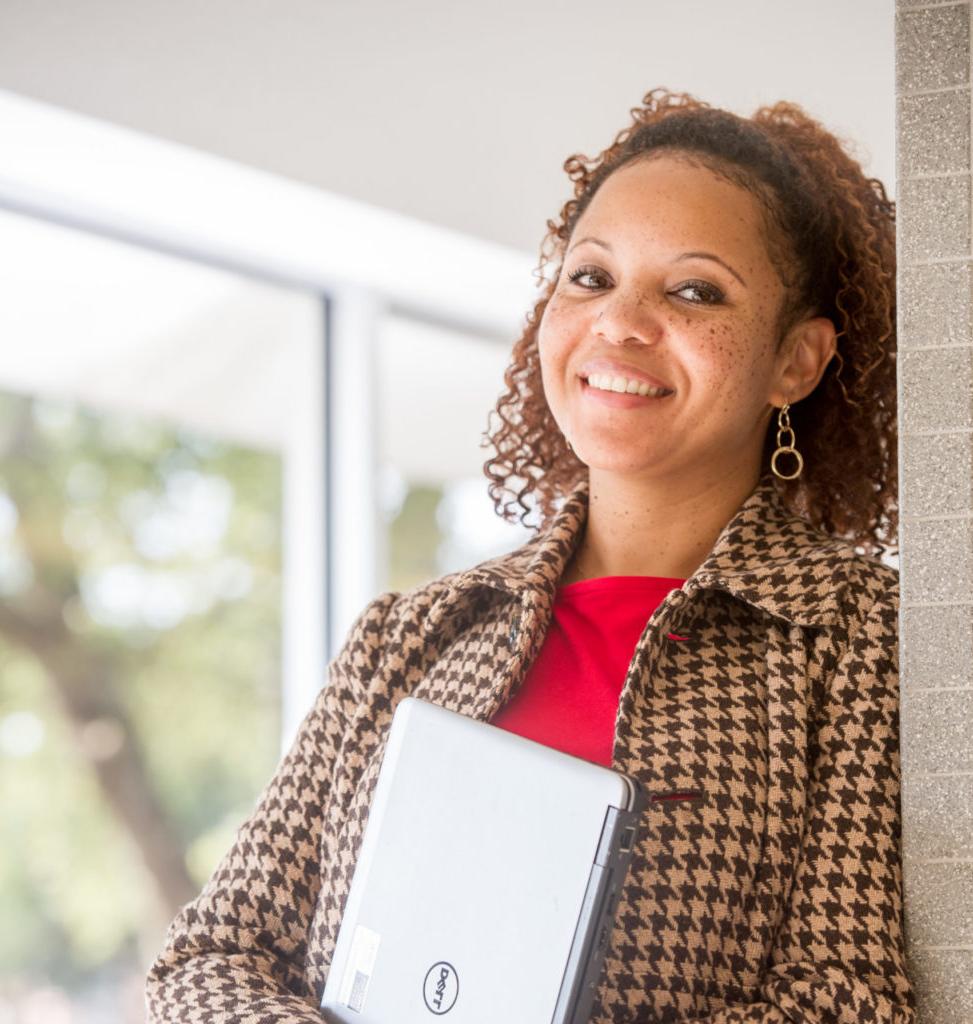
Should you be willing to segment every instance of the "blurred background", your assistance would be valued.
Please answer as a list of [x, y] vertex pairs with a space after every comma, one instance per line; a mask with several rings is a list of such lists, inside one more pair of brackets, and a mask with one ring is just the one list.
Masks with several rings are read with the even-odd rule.
[[532, 525], [501, 521], [487, 496], [482, 439], [510, 352], [537, 289], [533, 271], [546, 224], [571, 194], [563, 160], [608, 146], [648, 89], [665, 85], [743, 114], [781, 98], [798, 102], [840, 135], [894, 197], [894, 12], [891, 0], [782, 5], [761, 0], [581, 3], [571, 0], [476, 4], [266, 0], [1, 0], [0, 8], [0, 828], [0, 1024], [74, 1024], [143, 1019], [143, 976], [175, 911], [199, 890], [251, 808], [326, 676], [326, 667], [357, 613], [379, 590], [401, 590], [524, 543]]

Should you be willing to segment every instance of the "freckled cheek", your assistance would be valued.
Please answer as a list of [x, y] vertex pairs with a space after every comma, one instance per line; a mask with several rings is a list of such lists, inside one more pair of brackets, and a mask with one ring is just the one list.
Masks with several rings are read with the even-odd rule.
[[698, 379], [713, 383], [715, 390], [722, 391], [733, 387], [740, 378], [752, 374], [756, 355], [751, 337], [738, 325], [717, 325], [713, 324], [703, 335], [694, 351]]
[[542, 367], [563, 364], [574, 343], [573, 340], [576, 328], [570, 317], [553, 312], [549, 306], [541, 320], [538, 328], [537, 341]]
[[577, 329], [577, 315], [571, 311], [570, 307], [551, 302], [546, 308], [541, 318], [540, 331], [550, 334], [558, 335], [571, 332]]
[[560, 404], [560, 397], [564, 389], [566, 354], [563, 344], [559, 344], [559, 335], [551, 330], [542, 323], [539, 329], [537, 338], [542, 387], [549, 405], [556, 407]]

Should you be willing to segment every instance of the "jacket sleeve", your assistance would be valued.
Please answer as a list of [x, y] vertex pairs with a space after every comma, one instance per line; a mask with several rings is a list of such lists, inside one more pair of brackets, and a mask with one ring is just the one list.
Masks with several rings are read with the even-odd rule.
[[197, 898], [183, 907], [169, 927], [162, 952], [150, 968], [145, 984], [148, 1024], [284, 1024], [321, 1024], [322, 1018], [304, 980], [306, 941], [320, 888], [322, 874], [319, 859], [324, 803], [347, 721], [364, 692], [362, 683], [373, 670], [381, 648], [381, 630], [397, 594], [389, 592], [374, 599], [356, 620], [341, 651], [329, 665], [328, 680], [301, 725], [291, 747], [260, 796], [254, 810]]
[[786, 1024], [791, 1021], [806, 1024], [915, 1024], [915, 996], [906, 968], [902, 890], [898, 678], [898, 581], [879, 594], [850, 640], [828, 683], [815, 737], [809, 737], [809, 788], [804, 837], [793, 886], [759, 990], [762, 1002], [728, 1005], [704, 1019], [711, 1024]]

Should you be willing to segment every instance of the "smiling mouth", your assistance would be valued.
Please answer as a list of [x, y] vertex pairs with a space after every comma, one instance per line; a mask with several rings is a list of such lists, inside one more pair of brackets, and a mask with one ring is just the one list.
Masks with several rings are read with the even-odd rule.
[[618, 375], [604, 374], [592, 374], [587, 378], [581, 378], [588, 386], [597, 390], [623, 394], [635, 395], [643, 397], [664, 397], [675, 393], [673, 389], [653, 387], [644, 382]]

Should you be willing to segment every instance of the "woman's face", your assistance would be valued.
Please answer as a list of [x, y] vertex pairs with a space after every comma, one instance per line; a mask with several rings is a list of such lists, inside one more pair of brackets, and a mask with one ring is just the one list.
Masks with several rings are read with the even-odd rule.
[[[581, 459], [593, 470], [650, 478], [698, 472], [709, 482], [730, 474], [755, 475], [772, 404], [782, 405], [774, 321], [785, 292], [763, 242], [758, 203], [748, 192], [705, 169], [668, 154], [627, 164], [606, 180], [580, 218], [569, 241], [560, 277], [539, 325], [538, 341], [544, 391], [553, 416]], [[665, 385], [664, 395], [631, 393], [652, 384]]]

